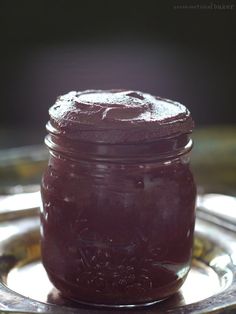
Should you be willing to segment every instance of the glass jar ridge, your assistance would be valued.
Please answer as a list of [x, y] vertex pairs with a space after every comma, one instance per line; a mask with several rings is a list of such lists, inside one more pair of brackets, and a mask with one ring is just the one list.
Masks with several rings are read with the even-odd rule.
[[49, 120], [46, 127], [49, 134], [45, 137], [45, 143], [50, 150], [55, 151], [74, 159], [79, 159], [107, 161], [120, 162], [118, 161], [133, 162], [138, 160], [141, 162], [148, 162], [175, 158], [186, 154], [191, 151], [193, 144], [192, 140], [188, 134], [176, 134], [166, 137], [162, 137], [150, 142], [134, 142], [110, 144], [110, 143], [99, 142], [83, 141], [68, 137], [65, 131], [62, 133], [52, 125]]

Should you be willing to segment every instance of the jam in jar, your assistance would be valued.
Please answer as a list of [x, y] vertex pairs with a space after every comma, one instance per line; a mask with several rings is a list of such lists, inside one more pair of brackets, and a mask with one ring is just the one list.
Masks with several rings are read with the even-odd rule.
[[192, 146], [192, 142], [189, 136], [193, 128], [193, 121], [188, 110], [182, 104], [137, 91], [115, 90], [104, 91], [98, 90], [88, 90], [83, 92], [71, 92], [59, 98], [49, 111], [50, 119], [47, 125], [48, 134], [45, 140], [50, 152], [48, 166], [43, 175], [41, 191], [43, 204], [41, 212], [41, 243], [43, 264], [51, 281], [63, 296], [83, 303], [107, 306], [135, 306], [152, 304], [173, 295], [182, 285], [190, 268], [193, 240], [196, 189], [192, 174], [189, 168], [189, 156]]

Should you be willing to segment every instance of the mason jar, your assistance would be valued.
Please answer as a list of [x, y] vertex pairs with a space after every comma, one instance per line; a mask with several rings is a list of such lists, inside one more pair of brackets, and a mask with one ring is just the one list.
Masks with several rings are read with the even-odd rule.
[[50, 117], [47, 127], [46, 143], [50, 153], [48, 165], [43, 175], [41, 190], [43, 205], [41, 212], [41, 237], [42, 261], [50, 280], [63, 296], [85, 304], [120, 307], [141, 306], [156, 303], [176, 293], [183, 283], [190, 269], [191, 262], [195, 216], [195, 206], [196, 188], [189, 165], [192, 142], [190, 135], [193, 125], [189, 111], [178, 103], [139, 92], [129, 91], [90, 91], [72, 92], [59, 98], [49, 111]]

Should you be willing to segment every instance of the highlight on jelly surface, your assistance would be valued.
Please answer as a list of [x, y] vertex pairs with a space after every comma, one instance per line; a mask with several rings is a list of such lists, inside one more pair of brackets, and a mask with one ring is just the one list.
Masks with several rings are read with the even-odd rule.
[[195, 216], [196, 187], [189, 165], [192, 142], [190, 137], [194, 124], [188, 109], [180, 103], [138, 91], [122, 90], [88, 90], [81, 92], [71, 92], [58, 98], [56, 102], [49, 110], [48, 134], [45, 141], [50, 153], [48, 165], [43, 175], [41, 189], [43, 204], [41, 212], [41, 235], [42, 261], [50, 280], [63, 296], [78, 302], [99, 306], [142, 306], [156, 303], [176, 293], [183, 283], [189, 271], [191, 262]]

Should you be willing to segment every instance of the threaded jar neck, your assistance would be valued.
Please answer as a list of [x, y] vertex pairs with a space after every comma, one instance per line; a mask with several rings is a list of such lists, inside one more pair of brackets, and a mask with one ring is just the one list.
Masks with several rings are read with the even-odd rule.
[[50, 150], [58, 153], [68, 158], [75, 160], [85, 160], [111, 162], [147, 162], [159, 161], [177, 158], [191, 151], [193, 144], [189, 134], [177, 134], [166, 137], [161, 137], [154, 141], [146, 142], [112, 143], [114, 144], [98, 142], [94, 142], [73, 138], [69, 138], [66, 133], [60, 132], [48, 121], [47, 128], [48, 134], [45, 139], [45, 143]]

